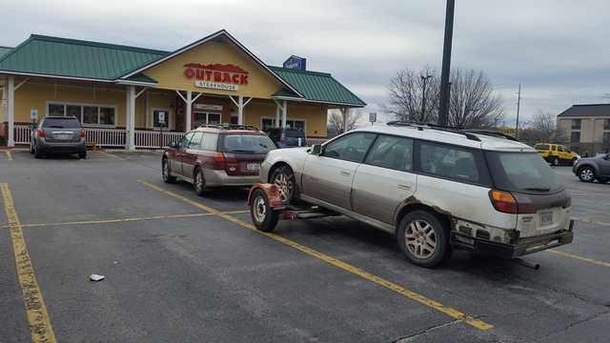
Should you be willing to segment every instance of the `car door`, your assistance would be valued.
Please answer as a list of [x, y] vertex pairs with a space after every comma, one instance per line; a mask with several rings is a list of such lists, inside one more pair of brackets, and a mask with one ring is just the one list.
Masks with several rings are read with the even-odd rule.
[[600, 159], [599, 160], [599, 164], [600, 174], [604, 176], [605, 177], [610, 177], [610, 154], [607, 154], [606, 156]]
[[305, 195], [351, 211], [351, 193], [352, 183], [356, 169], [364, 159], [372, 143], [376, 137], [376, 133], [362, 132], [354, 132], [343, 136], [325, 145], [320, 155], [309, 155], [304, 162], [302, 177], [302, 187], [301, 192]]
[[185, 177], [193, 178], [194, 172], [194, 168], [196, 164], [197, 158], [200, 152], [200, 148], [201, 142], [203, 136], [203, 132], [199, 131], [195, 131], [192, 136], [185, 148], [182, 157], [182, 172]]
[[175, 155], [175, 159], [170, 162], [170, 167], [172, 171], [178, 173], [176, 174], [184, 175], [183, 170], [183, 161], [185, 157], [186, 151], [187, 146], [191, 139], [194, 134], [194, 130], [184, 135], [181, 140], [180, 140], [176, 149]]
[[395, 212], [401, 202], [414, 194], [417, 183], [417, 175], [411, 172], [413, 167], [413, 140], [409, 138], [383, 135], [378, 137], [363, 163], [357, 168], [353, 182], [352, 193], [353, 211], [362, 214], [379, 221], [392, 225], [394, 220]]

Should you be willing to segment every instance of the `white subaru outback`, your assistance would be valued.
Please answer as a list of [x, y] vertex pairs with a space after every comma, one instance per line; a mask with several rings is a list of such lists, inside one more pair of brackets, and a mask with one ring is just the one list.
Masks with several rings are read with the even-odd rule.
[[[313, 205], [354, 218], [395, 235], [399, 246], [411, 263], [426, 267], [432, 267], [449, 257], [453, 248], [462, 248], [503, 257], [512, 258], [570, 243], [573, 239], [573, 222], [570, 218], [571, 197], [557, 180], [554, 172], [534, 149], [507, 136], [487, 131], [459, 131], [392, 121], [388, 126], [375, 126], [348, 132], [325, 143], [307, 148], [280, 149], [269, 152], [261, 166], [260, 175], [262, 182], [275, 184], [286, 202], [298, 202]], [[254, 223], [259, 227], [264, 218], [253, 213]]]

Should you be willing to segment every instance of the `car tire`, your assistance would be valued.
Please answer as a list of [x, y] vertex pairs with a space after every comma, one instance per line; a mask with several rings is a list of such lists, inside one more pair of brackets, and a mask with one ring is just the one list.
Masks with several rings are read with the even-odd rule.
[[194, 172], [193, 179], [193, 187], [195, 192], [198, 196], [202, 196], [204, 195], [206, 191], [205, 184], [205, 178], [201, 169], [202, 168], [196, 167]]
[[36, 144], [34, 147], [34, 157], [38, 159], [42, 158], [43, 156], [42, 152], [40, 150]]
[[80, 152], [78, 155], [80, 159], [86, 159], [87, 157], [87, 153], [86, 151], [84, 152]]
[[162, 178], [165, 183], [173, 183], [176, 181], [176, 177], [171, 175], [171, 170], [169, 164], [167, 160], [167, 157], [164, 156], [162, 159]]
[[589, 183], [593, 182], [596, 178], [595, 170], [590, 166], [582, 166], [578, 171], [578, 176], [580, 180], [580, 181], [584, 182]]
[[601, 178], [597, 178], [597, 181], [600, 183], [608, 183], [606, 182], [610, 181], [610, 178], [606, 178], [602, 177]]
[[398, 244], [408, 261], [416, 265], [427, 268], [432, 268], [444, 261], [450, 252], [448, 228], [443, 223], [436, 215], [424, 210], [418, 210], [407, 213], [400, 221], [396, 235]]
[[264, 232], [272, 232], [275, 228], [279, 220], [280, 211], [272, 209], [269, 205], [269, 200], [266, 193], [261, 189], [256, 189], [252, 195], [250, 207], [250, 212], [252, 221], [257, 229], [258, 230]]
[[560, 164], [560, 159], [558, 157], [554, 157], [552, 161], [552, 165], [555, 166], [559, 166]]
[[34, 154], [35, 150], [34, 152], [34, 144], [32, 143], [30, 143], [30, 153], [33, 154]]
[[282, 199], [285, 203], [290, 203], [294, 201], [296, 197], [296, 185], [294, 173], [292, 169], [287, 165], [283, 165], [274, 169], [271, 175], [270, 179], [270, 183], [275, 184], [279, 188]]

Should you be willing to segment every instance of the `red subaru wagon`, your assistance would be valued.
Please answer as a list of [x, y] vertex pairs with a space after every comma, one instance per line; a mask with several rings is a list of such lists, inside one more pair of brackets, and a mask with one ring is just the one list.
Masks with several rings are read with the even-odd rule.
[[255, 128], [240, 126], [202, 126], [185, 134], [179, 142], [170, 142], [162, 158], [162, 175], [164, 182], [170, 183], [179, 178], [192, 183], [196, 194], [203, 195], [209, 188], [228, 186], [247, 187], [259, 181], [259, 168], [268, 151], [275, 149], [276, 147], [269, 137], [264, 133]]

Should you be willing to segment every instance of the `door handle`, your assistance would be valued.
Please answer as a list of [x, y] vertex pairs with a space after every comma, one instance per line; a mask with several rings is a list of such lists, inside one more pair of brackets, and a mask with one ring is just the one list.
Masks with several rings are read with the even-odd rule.
[[411, 188], [411, 186], [410, 185], [400, 184], [398, 186], [399, 189], [406, 190], [410, 190]]
[[351, 172], [342, 170], [340, 173], [342, 174], [340, 175], [346, 176], [350, 176], [351, 174]]

